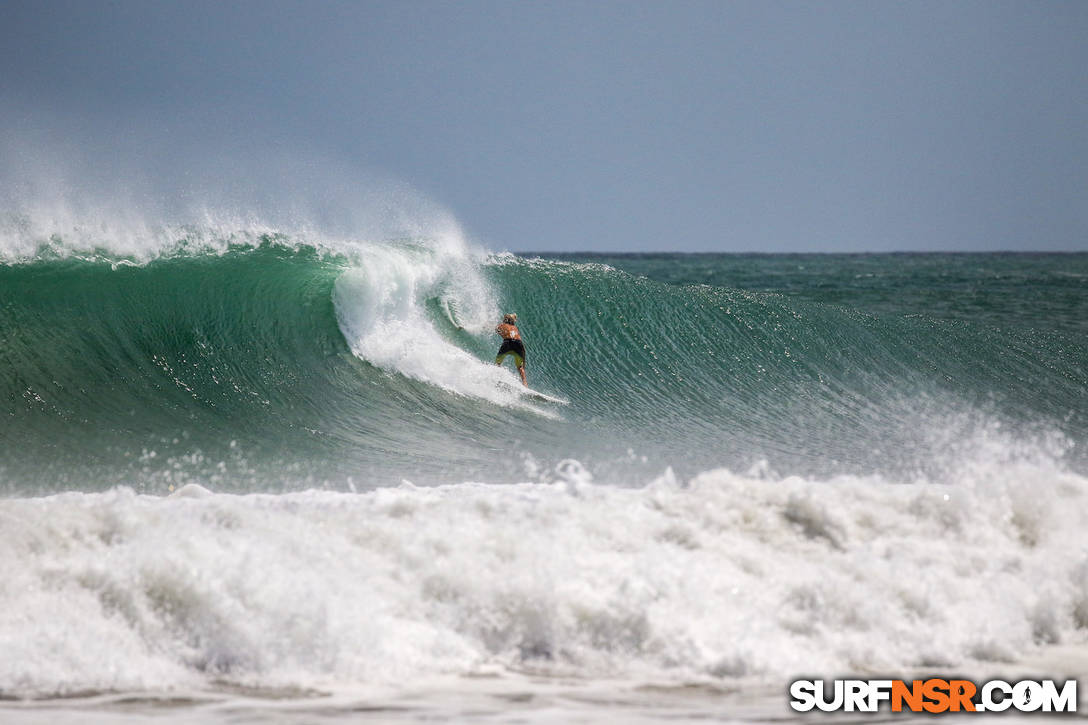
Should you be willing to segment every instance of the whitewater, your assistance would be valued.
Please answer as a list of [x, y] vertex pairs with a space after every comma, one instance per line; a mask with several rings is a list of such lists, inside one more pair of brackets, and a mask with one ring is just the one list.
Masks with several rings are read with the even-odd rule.
[[[762, 720], [787, 717], [784, 682], [801, 675], [1034, 672], [1077, 677], [1088, 669], [1088, 289], [1088, 255], [516, 255], [479, 249], [454, 226], [396, 238], [360, 238], [235, 219], [190, 224], [83, 223], [20, 212], [0, 224], [0, 630], [0, 695], [5, 718], [114, 722], [124, 712], [184, 721], [352, 719], [362, 708], [383, 719], [489, 719], [511, 711], [535, 721], [697, 719]], [[525, 394], [512, 369], [494, 366], [494, 324], [505, 311], [519, 312], [531, 386], [569, 402], [556, 405]]]

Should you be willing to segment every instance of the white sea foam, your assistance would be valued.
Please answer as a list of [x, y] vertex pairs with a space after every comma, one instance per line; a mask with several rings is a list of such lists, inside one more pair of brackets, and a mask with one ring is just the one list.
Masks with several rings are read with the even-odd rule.
[[0, 693], [21, 696], [89, 690], [200, 688], [217, 681], [268, 687], [319, 687], [358, 683], [420, 683], [431, 677], [500, 668], [669, 682], [820, 673], [900, 672], [905, 667], [962, 668], [981, 661], [1020, 659], [1043, 643], [1085, 644], [1088, 622], [1088, 480], [1045, 463], [970, 465], [956, 485], [909, 484], [845, 476], [826, 481], [710, 470], [681, 485], [670, 474], [638, 489], [594, 485], [577, 462], [564, 461], [553, 484], [410, 486], [352, 494], [324, 492], [243, 496], [207, 494], [168, 498], [140, 496], [127, 489], [0, 501]]

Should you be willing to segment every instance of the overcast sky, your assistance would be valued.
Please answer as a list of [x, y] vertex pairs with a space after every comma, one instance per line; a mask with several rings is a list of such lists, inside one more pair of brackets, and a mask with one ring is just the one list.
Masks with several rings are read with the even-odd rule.
[[379, 177], [404, 183], [451, 211], [473, 239], [495, 249], [626, 251], [1088, 250], [1088, 2], [923, 1], [919, 2], [418, 2], [56, 2], [0, 2], [0, 117], [7, 146], [56, 145], [55, 154], [124, 159], [160, 173], [214, 157], [253, 161], [272, 156], [336, 161], [359, 186]]

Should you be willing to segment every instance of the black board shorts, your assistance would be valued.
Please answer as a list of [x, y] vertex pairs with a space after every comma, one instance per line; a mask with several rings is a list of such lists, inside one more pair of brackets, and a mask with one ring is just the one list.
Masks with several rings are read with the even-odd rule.
[[525, 367], [525, 362], [526, 354], [524, 346], [521, 340], [511, 339], [507, 339], [502, 343], [495, 360], [496, 364], [501, 364], [507, 355], [513, 355], [516, 363], [517, 367]]

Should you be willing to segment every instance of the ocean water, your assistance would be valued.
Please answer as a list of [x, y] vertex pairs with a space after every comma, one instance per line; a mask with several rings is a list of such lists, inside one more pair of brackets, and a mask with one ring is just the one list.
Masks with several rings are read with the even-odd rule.
[[[0, 689], [5, 714], [26, 719], [345, 720], [367, 710], [387, 719], [519, 717], [536, 721], [682, 718], [767, 719], [789, 716], [780, 684], [800, 674], [974, 672], [1038, 665], [1076, 675], [1088, 655], [1088, 254], [704, 255], [538, 255], [489, 252], [452, 235], [373, 241], [248, 226], [160, 227], [123, 235], [108, 227], [51, 229], [41, 220], [12, 215], [0, 227]], [[526, 394], [511, 367], [494, 367], [495, 323], [507, 310], [519, 313], [531, 386], [558, 401]]]

